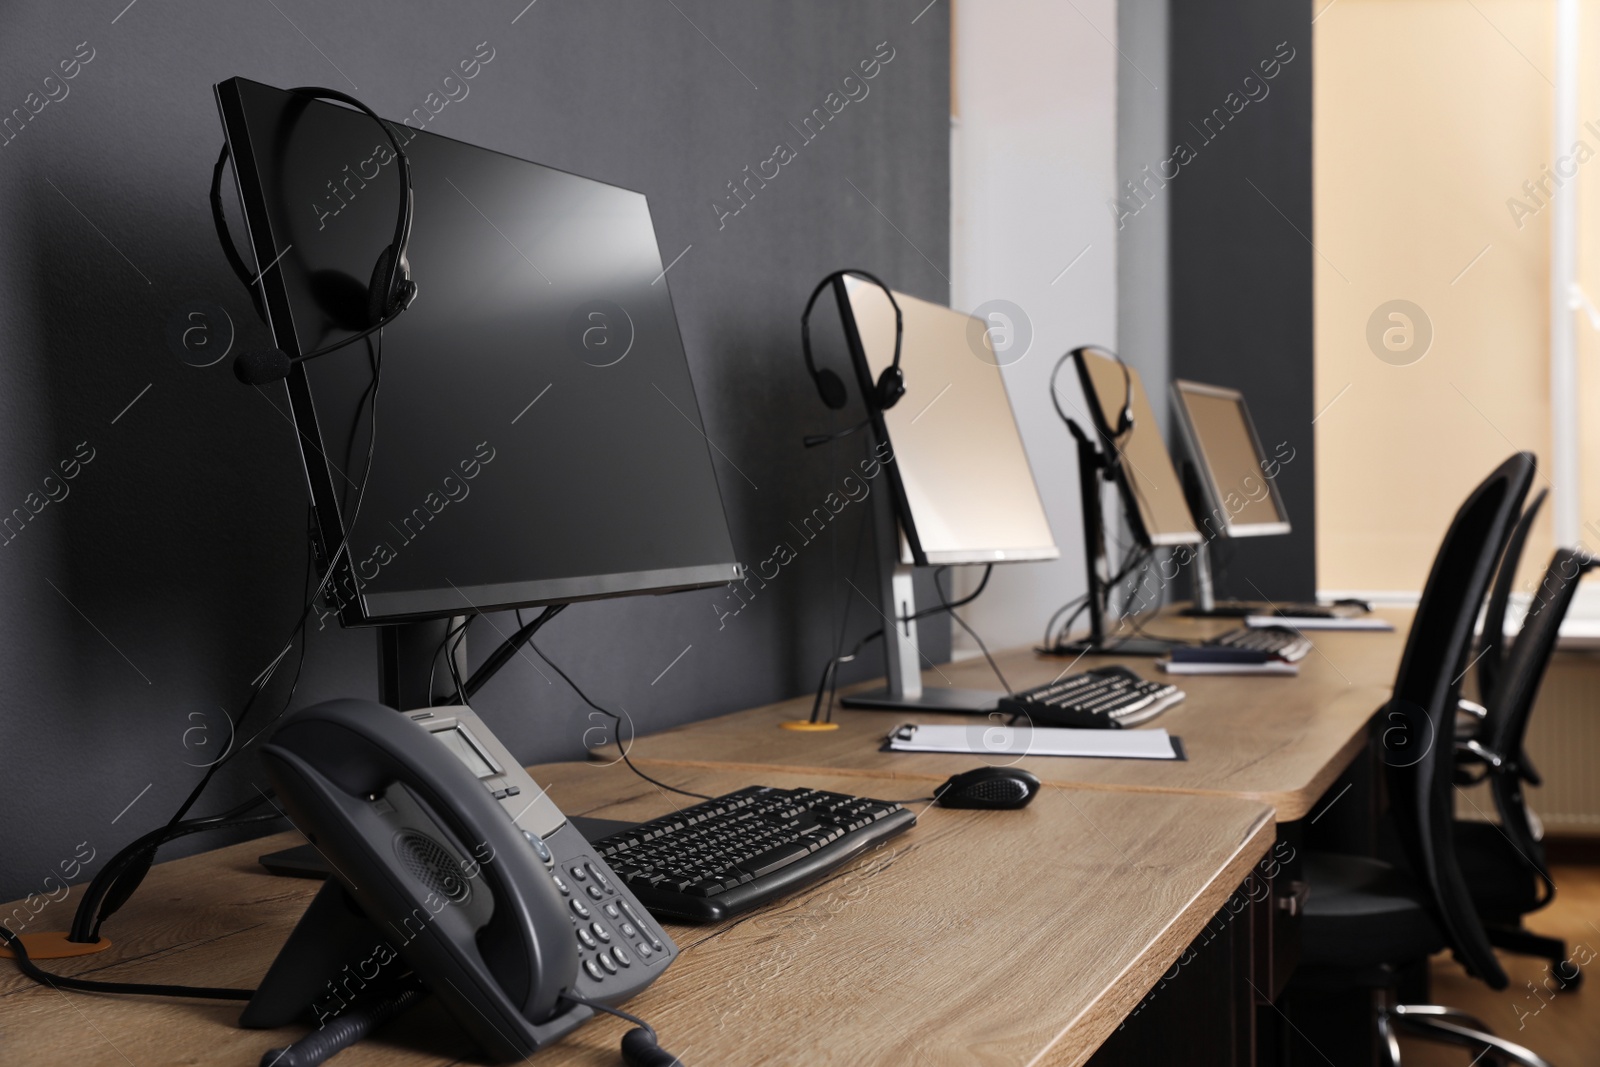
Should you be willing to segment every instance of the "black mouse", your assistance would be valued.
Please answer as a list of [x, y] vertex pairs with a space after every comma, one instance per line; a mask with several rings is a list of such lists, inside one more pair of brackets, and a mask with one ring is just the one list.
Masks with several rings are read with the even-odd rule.
[[1029, 804], [1042, 786], [1038, 777], [1028, 771], [1015, 767], [986, 766], [952, 776], [934, 791], [935, 800], [942, 807], [960, 809], [982, 809], [993, 810], [1021, 808]]

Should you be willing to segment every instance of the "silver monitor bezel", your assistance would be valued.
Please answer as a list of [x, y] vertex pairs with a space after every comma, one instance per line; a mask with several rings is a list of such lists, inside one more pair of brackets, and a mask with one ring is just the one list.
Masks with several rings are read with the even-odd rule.
[[1220, 517], [1222, 528], [1218, 533], [1231, 538], [1282, 535], [1291, 533], [1291, 523], [1275, 479], [1262, 468], [1261, 475], [1281, 521], [1260, 523], [1236, 523], [1221, 502], [1222, 491], [1193, 421], [1185, 399], [1185, 392], [1233, 401], [1239, 408], [1259, 465], [1268, 461], [1248, 405], [1240, 390], [1175, 378], [1170, 385], [1175, 417], [1188, 455], [1193, 459], [1198, 476], [1197, 480], [1209, 511], [1208, 515], [1194, 515], [1195, 523], [1204, 530], [1214, 517]]

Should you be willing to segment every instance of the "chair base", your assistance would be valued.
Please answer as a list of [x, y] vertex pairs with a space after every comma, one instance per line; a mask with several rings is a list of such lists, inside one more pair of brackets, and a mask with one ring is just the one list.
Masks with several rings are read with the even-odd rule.
[[1549, 961], [1549, 970], [1558, 991], [1569, 992], [1580, 988], [1583, 978], [1582, 970], [1571, 963], [1566, 943], [1561, 939], [1539, 935], [1518, 926], [1488, 925], [1486, 930], [1491, 945], [1504, 951]]
[[1551, 1067], [1549, 1062], [1523, 1046], [1496, 1036], [1481, 1021], [1466, 1013], [1439, 1005], [1396, 1005], [1379, 1010], [1378, 1025], [1390, 1067], [1401, 1067], [1398, 1034], [1404, 1033], [1421, 1039], [1459, 1046], [1477, 1052], [1480, 1058], [1472, 1062], [1511, 1067]]

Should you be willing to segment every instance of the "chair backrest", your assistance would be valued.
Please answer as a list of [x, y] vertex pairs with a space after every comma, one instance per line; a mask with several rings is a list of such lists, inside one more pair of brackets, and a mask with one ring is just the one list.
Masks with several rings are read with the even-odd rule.
[[1480, 639], [1476, 670], [1479, 696], [1487, 708], [1495, 689], [1504, 658], [1504, 629], [1510, 594], [1531, 527], [1548, 494], [1548, 488], [1541, 488], [1519, 518], [1505, 547], [1486, 607]]
[[1412, 623], [1390, 701], [1381, 709], [1380, 744], [1394, 825], [1416, 878], [1460, 962], [1495, 989], [1505, 988], [1508, 980], [1497, 960], [1466, 887], [1455, 854], [1453, 824], [1454, 716], [1480, 605], [1534, 475], [1535, 456], [1524, 452], [1512, 456], [1471, 492], [1453, 518], [1436, 555]]
[[1548, 880], [1548, 873], [1537, 859], [1540, 854], [1522, 792], [1526, 759], [1522, 748], [1532, 708], [1556, 646], [1559, 628], [1571, 605], [1583, 573], [1593, 564], [1584, 550], [1562, 548], [1553, 554], [1540, 586], [1533, 597], [1517, 637], [1507, 657], [1488, 705], [1494, 709], [1488, 722], [1487, 744], [1506, 761], [1498, 768], [1490, 767], [1489, 778], [1502, 826], [1511, 841], [1532, 866]]

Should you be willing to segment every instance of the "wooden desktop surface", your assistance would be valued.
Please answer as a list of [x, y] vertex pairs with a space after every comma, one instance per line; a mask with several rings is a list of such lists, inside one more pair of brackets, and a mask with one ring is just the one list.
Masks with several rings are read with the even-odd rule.
[[[1086, 657], [1076, 663], [1022, 649], [995, 656], [1012, 687], [1020, 689], [1049, 682], [1062, 674], [1108, 663], [1124, 663], [1145, 677], [1173, 682], [1186, 692], [1187, 698], [1147, 724], [1180, 737], [1188, 759], [1176, 762], [1027, 756], [1014, 762], [1052, 784], [1123, 791], [1226, 795], [1270, 804], [1284, 823], [1304, 818], [1366, 743], [1366, 722], [1388, 696], [1409, 624], [1410, 611], [1378, 611], [1397, 626], [1393, 632], [1308, 631], [1316, 648], [1300, 662], [1298, 676], [1204, 676], [1163, 674], [1149, 657]], [[986, 760], [981, 756], [880, 752], [884, 734], [902, 722], [973, 724], [980, 732], [989, 721], [981, 716], [834, 708], [833, 719], [841, 728], [823, 733], [780, 730], [779, 723], [809, 717], [813, 698], [808, 696], [637, 737], [628, 747], [634, 762], [704, 766], [735, 765], [765, 771], [802, 768], [883, 777], [941, 780]], [[993, 673], [982, 658], [935, 666], [923, 673], [923, 686], [998, 689]], [[1158, 636], [1204, 637], [1239, 625], [1236, 620], [1196, 620], [1164, 615], [1147, 627]], [[595, 749], [594, 758], [605, 763], [618, 758], [615, 745]]]
[[[668, 926], [683, 952], [677, 963], [628, 1008], [651, 1020], [668, 1048], [696, 1067], [793, 1063], [1076, 1064], [1084, 1062], [1167, 971], [1263, 855], [1274, 837], [1270, 810], [1245, 800], [1050, 789], [1020, 812], [924, 811], [916, 827], [819, 883], [766, 908], [713, 926]], [[115, 946], [100, 955], [45, 963], [47, 969], [104, 980], [255, 986], [310, 899], [318, 883], [268, 876], [254, 863], [257, 855], [292, 842], [287, 833], [159, 865], [130, 904], [106, 925]], [[37, 987], [0, 959], [0, 1060], [31, 1065], [255, 1064], [264, 1050], [288, 1043], [301, 1031], [245, 1031], [236, 1026], [240, 1004], [64, 993]], [[642, 821], [685, 803], [618, 768], [577, 762], [529, 768], [567, 813]], [[479, 1062], [435, 1002], [425, 1004], [335, 1061], [345, 1067]], [[676, 776], [689, 788], [717, 795], [749, 784], [804, 785], [900, 798], [906, 783], [868, 777], [682, 768]], [[535, 1064], [617, 1065], [624, 1024], [602, 1017], [533, 1058]], [[34, 929], [64, 928], [77, 893], [40, 914]]]

